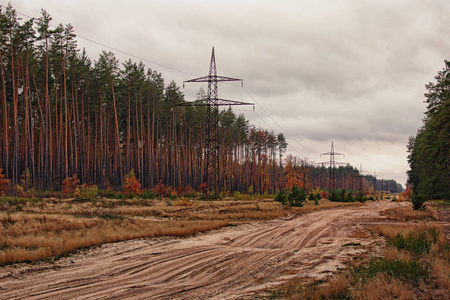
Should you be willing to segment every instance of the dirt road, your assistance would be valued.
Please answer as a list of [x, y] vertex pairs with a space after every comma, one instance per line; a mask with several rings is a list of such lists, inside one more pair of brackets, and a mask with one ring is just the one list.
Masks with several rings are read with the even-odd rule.
[[137, 240], [105, 245], [89, 251], [85, 254], [77, 254], [53, 264], [32, 266], [7, 266], [0, 269], [0, 299], [131, 299], [229, 299], [244, 298], [254, 291], [272, 287], [294, 277], [319, 279], [344, 266], [344, 262], [376, 246], [380, 239], [376, 237], [361, 238], [364, 234], [363, 227], [379, 216], [380, 210], [409, 204], [384, 201], [382, 202], [371, 202], [359, 207], [343, 207], [335, 209], [317, 211], [288, 218], [230, 227], [189, 238], [162, 238]]

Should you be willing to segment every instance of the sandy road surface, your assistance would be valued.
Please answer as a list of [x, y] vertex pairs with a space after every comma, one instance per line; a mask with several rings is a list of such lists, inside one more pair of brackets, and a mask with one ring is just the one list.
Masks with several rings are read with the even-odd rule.
[[[327, 275], [343, 265], [344, 261], [371, 248], [377, 241], [373, 238], [356, 238], [351, 235], [373, 219], [379, 217], [379, 212], [384, 209], [407, 204], [383, 201], [370, 203], [357, 207], [344, 207], [298, 215], [290, 218], [249, 224], [236, 227], [230, 227], [189, 238], [165, 238], [137, 240], [104, 245], [85, 254], [78, 254], [62, 260], [52, 265], [24, 266], [9, 266], [0, 268], [0, 299], [131, 299], [233, 299], [249, 296], [253, 291], [270, 287], [294, 277], [304, 277], [319, 278]], [[361, 246], [341, 246], [352, 243], [361, 243]]]

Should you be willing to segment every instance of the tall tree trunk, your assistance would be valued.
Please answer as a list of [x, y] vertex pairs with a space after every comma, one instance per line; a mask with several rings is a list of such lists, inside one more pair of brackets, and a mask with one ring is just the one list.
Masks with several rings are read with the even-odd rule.
[[122, 158], [120, 142], [119, 133], [118, 119], [116, 105], [116, 104], [113, 81], [111, 79], [111, 85], [113, 100], [114, 115], [115, 123], [115, 133], [116, 147], [115, 151], [117, 156], [116, 156], [118, 160], [116, 163], [116, 167], [118, 172], [119, 178], [119, 184], [122, 190], [123, 181], [122, 166]]
[[9, 143], [10, 143], [9, 139], [8, 112], [8, 108], [6, 96], [6, 90], [4, 76], [3, 63], [2, 54], [0, 50], [0, 64], [2, 83], [2, 87], [3, 109], [3, 145], [3, 170], [6, 178], [9, 178]]

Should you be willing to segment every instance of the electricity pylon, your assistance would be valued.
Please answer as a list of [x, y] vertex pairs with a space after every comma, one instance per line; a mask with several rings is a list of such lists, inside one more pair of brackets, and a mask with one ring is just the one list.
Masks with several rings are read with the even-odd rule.
[[218, 98], [218, 82], [233, 81], [241, 81], [242, 85], [244, 80], [235, 78], [220, 76], [217, 75], [214, 48], [213, 46], [212, 51], [209, 73], [209, 75], [185, 81], [182, 83], [191, 82], [208, 82], [207, 98], [195, 103], [187, 103], [181, 105], [202, 106], [207, 106], [206, 137], [206, 151], [205, 155], [206, 163], [205, 165], [203, 182], [210, 191], [213, 190], [216, 197], [219, 191], [219, 173], [220, 175], [219, 162], [218, 123], [219, 106], [244, 105], [255, 105], [251, 103], [221, 99]]
[[323, 153], [319, 156], [325, 155], [329, 155], [330, 157], [330, 161], [328, 162], [323, 162], [329, 164], [329, 193], [331, 196], [331, 191], [335, 189], [336, 182], [335, 175], [335, 168], [336, 164], [343, 164], [339, 162], [335, 162], [335, 156], [338, 155], [345, 157], [345, 155], [341, 153], [338, 153], [334, 152], [334, 149], [333, 140], [331, 146], [331, 151], [327, 153]]
[[362, 167], [362, 163], [360, 163], [359, 178], [359, 191], [360, 189], [361, 193], [364, 193], [364, 189], [363, 182], [364, 175], [362, 174], [367, 173], [369, 172], [363, 170]]

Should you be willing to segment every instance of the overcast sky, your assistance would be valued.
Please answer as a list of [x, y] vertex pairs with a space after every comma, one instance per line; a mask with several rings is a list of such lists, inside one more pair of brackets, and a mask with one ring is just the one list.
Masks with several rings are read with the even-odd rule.
[[[102, 49], [113, 51], [121, 62], [131, 58], [138, 62], [140, 57], [147, 67], [162, 73], [167, 84], [173, 80], [181, 87], [184, 80], [208, 74], [212, 46], [214, 45], [218, 75], [244, 79], [244, 89], [239, 85], [219, 85], [219, 98], [250, 102], [257, 101], [255, 113], [251, 107], [235, 107], [235, 113], [244, 113], [251, 123], [286, 135], [289, 143], [288, 152], [318, 162], [329, 160], [327, 156], [320, 157], [321, 153], [329, 152], [332, 140], [336, 152], [345, 153], [345, 158], [336, 157], [337, 161], [348, 163], [385, 179], [395, 179], [404, 186], [408, 167], [406, 147], [408, 138], [422, 125], [425, 86], [444, 66], [444, 59], [450, 59], [450, 0], [386, 0], [368, 1], [308, 0], [286, 1], [241, 0], [237, 1], [189, 0], [46, 0], [12, 0], [11, 3], [18, 13], [38, 18], [42, 7], [53, 17], [52, 25], [72, 23], [77, 34], [79, 48], [85, 47], [92, 60], [96, 60]], [[193, 99], [201, 85], [191, 83], [183, 90], [188, 101]], [[3, 7], [9, 3], [5, 0], [0, 0]]]

